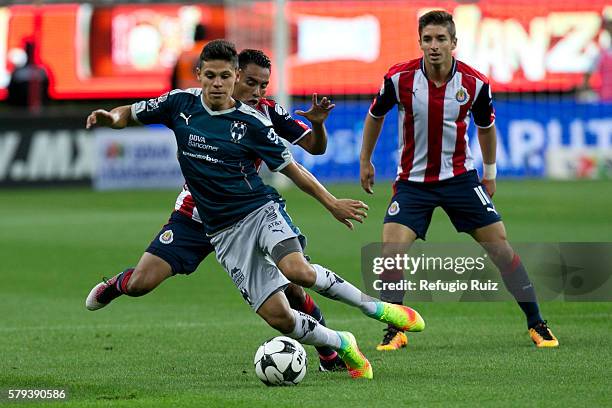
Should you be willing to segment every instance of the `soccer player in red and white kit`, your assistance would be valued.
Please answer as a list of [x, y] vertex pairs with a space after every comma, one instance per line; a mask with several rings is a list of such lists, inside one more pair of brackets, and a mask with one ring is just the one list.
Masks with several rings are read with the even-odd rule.
[[[199, 265], [214, 249], [205, 232], [191, 193], [185, 184], [176, 201], [175, 209], [167, 223], [159, 232], [147, 248], [136, 266], [98, 284], [92, 289], [86, 301], [86, 307], [90, 310], [97, 310], [107, 305], [116, 298], [122, 295], [137, 297], [149, 293], [169, 277], [178, 274], [188, 275], [195, 271]], [[291, 143], [296, 144], [312, 154], [321, 154], [325, 152], [327, 143], [327, 136], [324, 123], [334, 106], [326, 96], [319, 101], [314, 93], [311, 108], [307, 111], [297, 111], [296, 113], [307, 118], [312, 124], [312, 129], [302, 122], [293, 118], [284, 108], [265, 96], [271, 73], [271, 61], [261, 50], [245, 49], [238, 55], [239, 67], [239, 78], [235, 85], [233, 97], [255, 108], [270, 120], [279, 136]], [[325, 320], [316, 302], [299, 285], [289, 284], [285, 292], [292, 307], [313, 317], [320, 323], [325, 325]], [[328, 347], [317, 347], [320, 358], [320, 371], [346, 370], [345, 365], [334, 350]]]
[[[557, 347], [559, 343], [541, 316], [533, 287], [521, 260], [507, 241], [505, 227], [491, 199], [496, 189], [496, 132], [494, 124], [495, 117], [489, 82], [484, 75], [452, 56], [457, 43], [455, 26], [451, 15], [444, 11], [431, 11], [419, 18], [419, 44], [424, 57], [394, 65], [390, 68], [365, 120], [360, 161], [360, 180], [365, 191], [372, 194], [375, 172], [371, 157], [382, 127], [385, 114], [397, 104], [399, 115], [399, 145], [400, 159], [396, 180], [393, 185], [393, 195], [384, 220], [383, 233], [383, 254], [388, 257], [406, 250], [418, 238], [424, 239], [435, 207], [443, 207], [458, 232], [467, 232], [481, 244], [500, 271], [505, 285], [525, 314], [530, 336], [537, 347]], [[484, 177], [479, 180], [468, 144], [467, 128], [471, 116], [477, 128], [484, 164]], [[405, 334], [393, 327], [389, 327], [377, 350], [394, 350], [405, 346], [407, 342]], [[402, 303], [404, 291], [387, 291], [381, 293], [381, 299], [389, 302]], [[387, 278], [394, 281], [401, 277], [401, 271], [390, 271]]]

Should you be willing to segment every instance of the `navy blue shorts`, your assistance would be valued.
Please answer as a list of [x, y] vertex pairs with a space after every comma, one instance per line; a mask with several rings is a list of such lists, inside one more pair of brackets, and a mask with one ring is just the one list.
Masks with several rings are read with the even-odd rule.
[[214, 248], [206, 234], [203, 225], [174, 210], [168, 222], [161, 230], [150, 244], [146, 251], [161, 258], [171, 266], [173, 274], [189, 274], [195, 271], [204, 258], [214, 251]]
[[442, 181], [430, 183], [415, 182], [400, 180], [395, 183], [395, 193], [387, 210], [384, 223], [397, 223], [407, 226], [415, 232], [418, 238], [425, 239], [426, 234], [435, 208], [442, 207], [458, 232], [469, 232], [502, 220], [486, 191], [486, 188], [479, 182], [477, 171], [471, 170], [461, 175]]

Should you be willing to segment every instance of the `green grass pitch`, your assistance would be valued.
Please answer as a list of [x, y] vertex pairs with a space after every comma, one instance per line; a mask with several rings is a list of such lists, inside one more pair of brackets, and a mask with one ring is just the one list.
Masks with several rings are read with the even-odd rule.
[[[562, 345], [554, 350], [535, 350], [528, 337], [522, 314], [514, 303], [415, 303], [428, 324], [425, 332], [409, 336], [408, 349], [384, 354], [373, 350], [385, 328], [348, 307], [314, 295], [332, 328], [352, 331], [374, 367], [374, 381], [353, 381], [344, 373], [318, 373], [314, 348], [307, 348], [311, 364], [303, 383], [296, 387], [267, 388], [256, 378], [251, 360], [259, 344], [277, 334], [250, 310], [212, 256], [192, 276], [172, 278], [151, 294], [138, 299], [122, 297], [103, 310], [91, 313], [84, 308], [84, 300], [91, 287], [103, 276], [111, 276], [134, 264], [170, 213], [177, 191], [96, 193], [88, 190], [70, 189], [62, 190], [0, 190], [0, 391], [0, 405], [6, 401], [6, 389], [55, 388], [68, 389], [70, 400], [43, 406], [78, 407], [143, 407], [284, 406], [297, 407], [358, 406], [610, 406], [612, 303], [543, 303], [542, 310]], [[612, 241], [612, 182], [506, 181], [499, 181], [496, 204], [504, 217], [511, 242], [554, 241]], [[285, 192], [289, 213], [309, 238], [309, 255], [360, 286], [360, 246], [380, 240], [382, 218], [390, 195], [390, 183], [378, 182], [375, 196], [367, 196], [355, 185], [331, 185], [330, 189], [335, 195], [363, 199], [371, 206], [368, 220], [351, 232], [335, 220], [311, 198], [294, 189]], [[457, 234], [443, 212], [438, 210], [428, 235], [430, 241], [465, 241], [471, 238]]]

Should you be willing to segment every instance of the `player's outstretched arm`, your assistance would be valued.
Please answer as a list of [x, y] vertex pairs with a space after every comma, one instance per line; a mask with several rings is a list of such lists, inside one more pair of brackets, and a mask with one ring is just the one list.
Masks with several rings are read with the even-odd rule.
[[491, 198], [496, 192], [496, 150], [497, 142], [495, 124], [487, 128], [478, 128], [478, 138], [482, 153], [483, 161], [483, 177], [481, 181]]
[[115, 129], [121, 129], [130, 126], [138, 125], [138, 122], [134, 121], [131, 114], [131, 105], [125, 105], [114, 108], [110, 112], [102, 109], [94, 110], [87, 118], [86, 125], [86, 129], [90, 129], [96, 127], [107, 127]]
[[292, 162], [284, 168], [281, 172], [290, 179], [302, 190], [317, 199], [337, 220], [346, 225], [349, 229], [353, 229], [353, 223], [349, 220], [354, 220], [363, 224], [363, 219], [367, 217], [368, 206], [364, 203], [358, 200], [346, 199], [338, 199], [331, 194], [311, 173], [299, 164]]
[[364, 122], [363, 139], [360, 157], [360, 180], [362, 188], [369, 194], [373, 194], [373, 189], [375, 174], [375, 168], [371, 161], [371, 158], [384, 122], [384, 117], [376, 118], [368, 113]]
[[331, 111], [335, 106], [328, 97], [323, 97], [319, 103], [317, 93], [313, 93], [312, 98], [312, 104], [308, 111], [297, 110], [295, 113], [308, 119], [312, 125], [312, 132], [297, 143], [305, 150], [311, 154], [318, 155], [325, 153], [327, 145], [327, 132], [324, 123]]

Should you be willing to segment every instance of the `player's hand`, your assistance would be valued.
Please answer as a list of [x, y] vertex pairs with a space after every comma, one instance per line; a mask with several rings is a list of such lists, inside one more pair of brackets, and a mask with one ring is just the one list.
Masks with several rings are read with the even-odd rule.
[[369, 194], [373, 194], [374, 193], [372, 188], [374, 184], [375, 174], [375, 168], [371, 161], [366, 162], [362, 161], [360, 164], [360, 180], [362, 188]]
[[311, 123], [315, 123], [322, 124], [327, 118], [335, 105], [331, 103], [331, 98], [323, 97], [319, 103], [318, 98], [318, 94], [313, 92], [312, 99], [312, 105], [308, 111], [296, 110], [295, 114], [302, 116], [309, 120]]
[[482, 179], [481, 182], [485, 187], [488, 194], [492, 198], [496, 191], [496, 180], [494, 179], [489, 180], [485, 179]]
[[352, 222], [349, 220], [354, 220], [360, 223], [363, 223], [363, 219], [368, 217], [366, 212], [369, 208], [366, 204], [359, 200], [347, 199], [337, 199], [330, 209], [330, 211], [335, 218], [352, 230], [354, 229]]
[[90, 129], [96, 127], [113, 127], [115, 122], [115, 118], [112, 113], [102, 109], [99, 109], [92, 112], [87, 118], [86, 125], [86, 129]]

